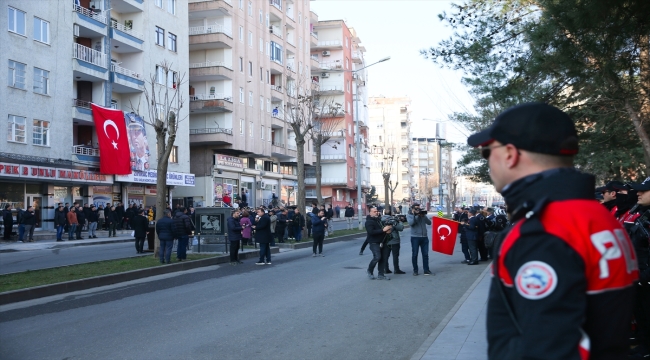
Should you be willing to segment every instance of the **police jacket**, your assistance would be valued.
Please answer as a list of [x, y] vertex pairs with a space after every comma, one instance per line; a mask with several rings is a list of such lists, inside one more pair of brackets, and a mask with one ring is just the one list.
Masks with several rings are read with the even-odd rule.
[[380, 217], [373, 217], [368, 215], [366, 219], [365, 226], [367, 233], [367, 243], [382, 243], [386, 237], [386, 233], [383, 232], [383, 225], [381, 222]]
[[489, 294], [487, 314], [488, 355], [490, 360], [529, 359], [625, 359], [629, 350], [628, 337], [634, 298], [633, 284], [638, 275], [630, 242], [620, 225], [603, 206], [593, 199], [595, 183], [593, 176], [567, 168], [549, 170], [520, 179], [507, 186], [502, 192], [512, 216], [513, 226], [504, 231], [495, 244], [498, 250], [493, 266], [493, 277]]
[[648, 221], [640, 219], [641, 215], [650, 209], [650, 207], [635, 207], [624, 217], [624, 225], [630, 237], [636, 254], [639, 271], [639, 281], [645, 286], [650, 285], [650, 227]]
[[242, 231], [243, 229], [241, 225], [240, 220], [235, 218], [231, 216], [231, 217], [227, 218], [227, 224], [228, 240], [231, 241], [240, 241], [242, 238]]

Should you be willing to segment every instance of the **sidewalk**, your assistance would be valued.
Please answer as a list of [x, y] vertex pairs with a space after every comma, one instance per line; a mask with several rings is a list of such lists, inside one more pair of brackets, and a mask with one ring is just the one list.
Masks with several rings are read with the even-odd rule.
[[131, 231], [129, 230], [117, 235], [117, 237], [108, 237], [107, 234], [102, 237], [98, 231], [98, 238], [86, 239], [87, 233], [82, 233], [85, 239], [79, 240], [74, 240], [68, 241], [66, 236], [63, 242], [57, 242], [55, 235], [51, 238], [47, 239], [36, 239], [35, 235], [35, 242], [26, 242], [6, 241], [0, 242], [0, 253], [4, 252], [36, 250], [54, 248], [61, 248], [77, 246], [96, 245], [134, 241], [134, 238], [130, 235]]
[[487, 360], [486, 315], [488, 294], [491, 278], [489, 274], [490, 268], [489, 265], [485, 270], [435, 329], [419, 350], [413, 356], [410, 360]]

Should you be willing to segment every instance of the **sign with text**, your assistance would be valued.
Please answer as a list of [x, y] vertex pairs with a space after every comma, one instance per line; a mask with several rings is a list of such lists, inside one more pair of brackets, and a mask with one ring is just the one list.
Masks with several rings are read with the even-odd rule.
[[[147, 184], [157, 184], [157, 170], [148, 170], [146, 171], [135, 171], [131, 174], [127, 175], [116, 175], [116, 180], [122, 182], [140, 183]], [[167, 176], [166, 185], [185, 186], [195, 186], [195, 178], [194, 174], [181, 173], [175, 172], [167, 172]]]
[[226, 166], [239, 168], [243, 168], [243, 161], [242, 159], [238, 157], [229, 156], [225, 155], [217, 154], [215, 155], [216, 159], [216, 164]]
[[14, 177], [18, 178], [40, 180], [57, 180], [77, 182], [108, 183], [113, 183], [113, 175], [104, 175], [97, 172], [75, 169], [67, 169], [18, 164], [6, 163], [0, 163], [0, 176]]

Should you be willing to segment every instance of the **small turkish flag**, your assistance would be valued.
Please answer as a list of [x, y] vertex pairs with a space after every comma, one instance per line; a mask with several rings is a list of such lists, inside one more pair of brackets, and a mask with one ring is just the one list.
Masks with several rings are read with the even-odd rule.
[[118, 110], [102, 107], [92, 104], [92, 110], [99, 147], [100, 153], [100, 174], [109, 174], [124, 175], [131, 174], [129, 142], [124, 114], [121, 110]]
[[442, 217], [433, 216], [432, 237], [432, 251], [449, 255], [453, 254], [457, 236], [459, 223], [455, 221], [446, 219]]

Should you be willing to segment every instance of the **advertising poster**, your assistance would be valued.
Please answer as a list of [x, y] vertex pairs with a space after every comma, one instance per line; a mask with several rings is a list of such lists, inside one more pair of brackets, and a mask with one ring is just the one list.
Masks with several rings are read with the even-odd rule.
[[147, 139], [146, 130], [143, 119], [139, 116], [133, 113], [125, 113], [125, 118], [128, 134], [128, 139], [130, 151], [130, 162], [132, 171], [144, 171], [150, 169], [149, 157], [150, 153]]
[[215, 202], [219, 202], [223, 201], [223, 184], [220, 183], [216, 183], [214, 189], [214, 200]]

